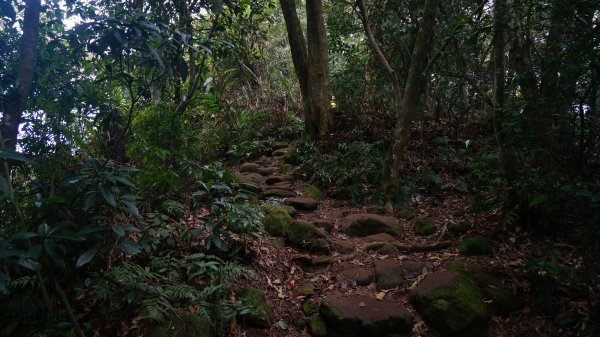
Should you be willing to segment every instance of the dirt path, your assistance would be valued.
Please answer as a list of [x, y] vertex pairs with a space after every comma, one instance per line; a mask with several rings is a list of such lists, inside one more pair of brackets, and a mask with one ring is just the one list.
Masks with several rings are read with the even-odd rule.
[[[277, 149], [272, 155], [238, 167], [240, 178], [249, 182], [264, 202], [263, 208], [273, 222], [266, 228], [271, 234], [251, 248], [256, 254], [251, 266], [258, 276], [250, 285], [262, 290], [272, 308], [273, 317], [268, 328], [238, 327], [235, 336], [433, 336], [458, 334], [463, 336], [476, 335], [488, 330], [497, 335], [518, 335], [517, 330], [506, 323], [510, 313], [523, 308], [523, 303], [503, 303], [503, 308], [494, 307], [504, 299], [493, 297], [493, 289], [502, 289], [512, 302], [518, 299], [516, 288], [502, 272], [504, 262], [495, 253], [475, 245], [462, 256], [457, 246], [462, 239], [474, 236], [479, 229], [462, 226], [463, 217], [458, 215], [470, 206], [466, 199], [458, 197], [443, 200], [429, 199], [413, 200], [411, 208], [390, 214], [377, 207], [356, 207], [346, 201], [330, 198], [307, 182], [300, 172], [285, 164], [283, 156], [287, 149]], [[493, 277], [494, 281], [479, 280], [478, 272]], [[495, 271], [486, 274], [483, 270], [490, 267]], [[293, 218], [288, 218], [281, 210]]]

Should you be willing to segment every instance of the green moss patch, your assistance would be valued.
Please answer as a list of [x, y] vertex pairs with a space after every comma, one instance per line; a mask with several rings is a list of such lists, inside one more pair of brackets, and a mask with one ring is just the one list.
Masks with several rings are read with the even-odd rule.
[[325, 193], [324, 193], [315, 186], [313, 185], [308, 184], [304, 184], [297, 187], [297, 190], [301, 192], [303, 195], [311, 198], [315, 200], [320, 201], [324, 200], [326, 197]]
[[462, 240], [458, 245], [459, 250], [462, 255], [486, 255], [491, 253], [492, 248], [490, 243], [488, 239], [482, 236], [475, 236]]
[[418, 218], [415, 224], [415, 232], [420, 235], [427, 236], [433, 234], [436, 230], [436, 224], [434, 219], [430, 218]]

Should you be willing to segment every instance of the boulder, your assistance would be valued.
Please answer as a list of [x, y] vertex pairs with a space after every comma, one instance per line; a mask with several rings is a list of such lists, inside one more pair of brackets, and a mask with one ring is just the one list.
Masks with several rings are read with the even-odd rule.
[[357, 295], [348, 297], [327, 296], [321, 303], [320, 312], [327, 325], [327, 336], [336, 337], [382, 337], [394, 334], [399, 334], [411, 332], [413, 325], [413, 320], [412, 316], [405, 308], [398, 304], [388, 301], [380, 301], [368, 296]]
[[342, 270], [337, 276], [337, 280], [341, 282], [349, 282], [354, 285], [361, 286], [366, 286], [372, 283], [375, 278], [375, 274], [371, 268], [359, 267], [353, 267], [353, 268]]
[[269, 176], [273, 174], [277, 171], [277, 168], [273, 167], [259, 167], [257, 171], [257, 172], [263, 176]]
[[314, 302], [315, 301], [309, 299], [309, 300], [304, 301], [302, 305], [302, 310], [305, 315], [309, 316], [317, 312], [318, 308], [318, 304]]
[[378, 288], [382, 290], [392, 289], [401, 286], [404, 282], [404, 273], [400, 265], [397, 261], [385, 259], [386, 260], [376, 260], [374, 264], [375, 272], [375, 276]]
[[261, 166], [259, 164], [253, 163], [246, 163], [242, 164], [239, 171], [242, 173], [258, 173]]
[[338, 240], [334, 240], [332, 243], [332, 248], [336, 251], [344, 254], [353, 252], [355, 250], [356, 246], [354, 243], [347, 241]]
[[392, 217], [373, 214], [364, 214], [356, 214], [349, 216], [344, 220], [341, 228], [343, 232], [351, 236], [355, 236], [362, 237], [379, 233], [386, 233], [398, 237], [402, 234], [402, 227], [396, 219]]
[[463, 240], [458, 244], [458, 248], [461, 254], [469, 256], [472, 255], [485, 255], [490, 254], [492, 249], [490, 243], [488, 239], [482, 236], [472, 236], [474, 237], [467, 238]]
[[311, 198], [299, 197], [292, 197], [285, 200], [283, 204], [291, 206], [298, 210], [305, 211], [312, 211], [317, 209], [319, 202]]
[[450, 271], [428, 274], [411, 293], [411, 299], [416, 309], [426, 322], [443, 336], [480, 336], [487, 328], [486, 307], [481, 294], [471, 279], [459, 272]]
[[366, 243], [381, 242], [395, 242], [396, 238], [386, 233], [379, 233], [377, 234], [369, 235], [363, 238], [363, 239]]
[[276, 188], [272, 188], [262, 192], [262, 194], [261, 195], [266, 198], [267, 197], [277, 197], [281, 198], [292, 197], [296, 196], [295, 192], [288, 190], [280, 189]]
[[436, 231], [436, 227], [435, 220], [430, 218], [420, 218], [416, 220], [416, 221], [414, 229], [415, 229], [415, 233], [419, 234], [420, 235], [427, 236], [432, 234]]
[[332, 222], [328, 220], [324, 219], [316, 218], [311, 218], [307, 220], [313, 223], [316, 227], [321, 228], [327, 232], [330, 234], [334, 226]]
[[287, 242], [296, 247], [310, 252], [325, 253], [330, 253], [330, 239], [324, 232], [315, 227], [312, 223], [303, 221], [294, 221], [285, 227], [285, 233]]
[[385, 255], [396, 256], [401, 254], [401, 252], [396, 246], [396, 245], [390, 243], [386, 243], [380, 248], [376, 251], [377, 253], [381, 255]]
[[301, 285], [296, 289], [296, 294], [299, 296], [309, 296], [313, 295], [315, 288], [313, 284], [309, 283], [305, 283]]
[[308, 184], [304, 184], [297, 187], [297, 190], [302, 193], [302, 195], [309, 197], [318, 201], [323, 201], [326, 197], [326, 195], [315, 186], [313, 185]]
[[147, 331], [146, 336], [151, 337], [162, 337], [166, 336], [179, 337], [214, 337], [216, 335], [210, 321], [202, 317], [193, 314], [189, 312], [184, 312], [172, 315], [163, 321], [152, 327]]
[[288, 182], [292, 180], [292, 177], [288, 175], [278, 175], [274, 176], [271, 176], [267, 178], [266, 178], [265, 182], [269, 185], [272, 185], [283, 182]]
[[254, 309], [250, 312], [237, 318], [244, 326], [249, 326], [259, 328], [268, 328], [273, 322], [273, 317], [272, 308], [267, 301], [265, 296], [260, 289], [248, 287], [242, 287], [237, 292], [238, 297], [243, 306], [247, 306]]
[[290, 164], [293, 165], [298, 165], [301, 163], [301, 159], [299, 155], [298, 150], [294, 147], [292, 147], [287, 149], [283, 155], [283, 159], [284, 163]]
[[319, 315], [316, 314], [310, 317], [309, 318], [307, 323], [308, 327], [308, 328], [312, 336], [317, 337], [324, 337], [328, 336], [327, 332], [327, 328], [326, 324], [323, 320]]
[[263, 224], [267, 233], [273, 236], [284, 236], [285, 234], [284, 230], [285, 226], [289, 225], [293, 220], [286, 210], [278, 208], [276, 208], [269, 211], [267, 215], [261, 220]]
[[244, 182], [240, 183], [241, 190], [245, 190], [255, 194], [258, 194], [262, 192], [262, 188], [256, 184], [251, 182]]

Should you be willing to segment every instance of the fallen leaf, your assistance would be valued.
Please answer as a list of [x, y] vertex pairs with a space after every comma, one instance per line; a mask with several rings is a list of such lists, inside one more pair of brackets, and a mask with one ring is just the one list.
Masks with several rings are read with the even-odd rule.
[[382, 291], [383, 292], [379, 292], [376, 296], [376, 299], [380, 301], [382, 301], [385, 297], [386, 293]]
[[364, 302], [360, 302], [359, 305], [359, 307], [363, 308], [361, 307], [366, 307], [366, 304]]

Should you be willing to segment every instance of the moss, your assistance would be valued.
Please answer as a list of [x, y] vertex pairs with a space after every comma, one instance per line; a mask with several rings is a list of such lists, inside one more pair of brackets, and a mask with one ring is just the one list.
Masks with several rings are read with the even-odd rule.
[[297, 247], [305, 250], [323, 253], [330, 253], [330, 240], [327, 235], [317, 229], [312, 223], [303, 221], [294, 221], [284, 226], [285, 235], [288, 242]]
[[436, 231], [436, 227], [435, 220], [430, 218], [421, 218], [416, 220], [415, 227], [415, 232], [420, 235], [427, 236], [432, 234]]
[[283, 159], [285, 163], [293, 165], [297, 165], [300, 164], [301, 160], [298, 152], [296, 148], [294, 147], [290, 147], [285, 153], [283, 156]]
[[412, 218], [413, 217], [413, 213], [411, 210], [404, 208], [398, 212], [398, 217], [402, 218], [400, 219], [405, 219], [407, 220]]
[[277, 236], [285, 236], [284, 228], [287, 224], [291, 223], [293, 220], [289, 214], [283, 209], [273, 209], [263, 218], [262, 222], [264, 225], [265, 229], [270, 235]]
[[458, 224], [451, 224], [447, 226], [449, 232], [456, 235], [465, 233], [471, 228], [471, 224], [468, 222], [464, 221]]
[[523, 301], [515, 294], [509, 289], [502, 287], [490, 286], [492, 285], [483, 287], [483, 292], [485, 296], [491, 300], [491, 303], [489, 304], [490, 310], [500, 315], [505, 316], [513, 312], [518, 310], [523, 307]]
[[297, 293], [298, 295], [303, 296], [309, 296], [313, 294], [314, 292], [314, 287], [313, 285], [309, 283], [306, 283], [298, 287]]
[[261, 328], [267, 328], [273, 323], [273, 315], [271, 306], [268, 303], [264, 294], [259, 289], [248, 287], [242, 287], [237, 292], [242, 305], [252, 307], [252, 311], [240, 317], [243, 324]]
[[485, 255], [491, 253], [491, 245], [488, 239], [482, 236], [475, 236], [465, 239], [458, 244], [458, 249], [462, 255]]
[[295, 318], [292, 323], [294, 327], [297, 331], [301, 331], [305, 328], [306, 324], [304, 318], [300, 317], [296, 318]]
[[327, 336], [327, 328], [325, 322], [323, 321], [319, 315], [312, 315], [308, 320], [308, 327], [312, 335], [313, 336], [318, 337], [322, 337]]
[[284, 173], [288, 173], [292, 171], [293, 169], [294, 171], [294, 166], [289, 164], [283, 164], [281, 167], [281, 171]]
[[312, 300], [308, 300], [303, 303], [302, 308], [304, 314], [308, 316], [313, 314], [317, 312], [317, 308], [318, 308], [317, 304], [313, 301]]
[[377, 205], [371, 205], [366, 209], [367, 213], [376, 214], [385, 214], [386, 212], [385, 208], [381, 206]]
[[287, 212], [290, 216], [293, 216], [297, 214], [297, 212], [295, 208], [291, 206], [286, 205], [282, 205], [281, 208]]
[[320, 201], [324, 200], [327, 196], [315, 186], [309, 184], [305, 184], [298, 187], [297, 188], [302, 194], [315, 200]]
[[320, 313], [327, 321], [332, 322], [342, 322], [345, 318], [345, 316], [343, 312], [338, 308], [337, 307], [326, 302], [322, 302], [320, 308]]
[[159, 324], [150, 328], [146, 334], [149, 337], [162, 337], [166, 336], [181, 337], [214, 337], [215, 335], [214, 331], [209, 321], [204, 318], [195, 315], [189, 312], [184, 312], [173, 316]]

